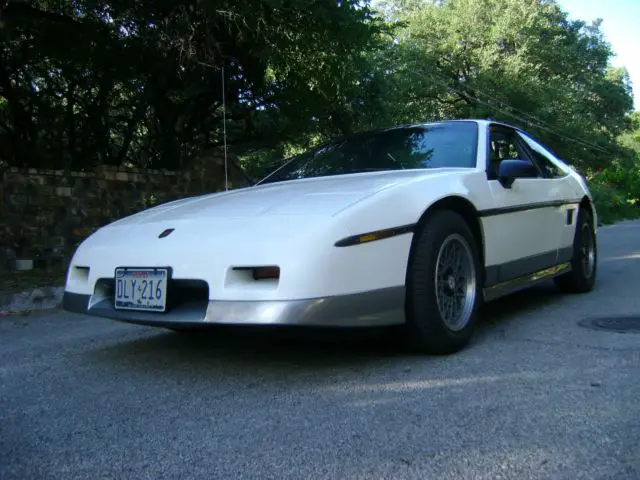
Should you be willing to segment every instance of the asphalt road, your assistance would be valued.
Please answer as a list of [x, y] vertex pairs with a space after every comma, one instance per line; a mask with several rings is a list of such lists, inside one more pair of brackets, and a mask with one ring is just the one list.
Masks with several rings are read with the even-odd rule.
[[595, 291], [585, 296], [562, 296], [548, 284], [487, 306], [472, 346], [452, 357], [411, 356], [397, 351], [379, 333], [315, 337], [303, 332], [268, 333], [222, 330], [196, 337], [62, 313], [0, 319], [0, 479], [197, 478], [293, 478], [544, 479], [640, 479], [640, 333], [620, 333], [584, 328], [578, 322], [598, 316], [640, 315], [640, 223], [625, 223], [600, 230], [599, 282]]

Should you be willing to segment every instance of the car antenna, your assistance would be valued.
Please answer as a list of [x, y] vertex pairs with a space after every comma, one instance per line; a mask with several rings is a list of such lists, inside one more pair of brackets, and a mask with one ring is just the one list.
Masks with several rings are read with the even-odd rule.
[[225, 184], [225, 191], [228, 191], [228, 166], [227, 153], [226, 118], [226, 113], [225, 90], [224, 65], [223, 63], [221, 72], [222, 74], [222, 96], [223, 118], [223, 133], [224, 155], [224, 162]]

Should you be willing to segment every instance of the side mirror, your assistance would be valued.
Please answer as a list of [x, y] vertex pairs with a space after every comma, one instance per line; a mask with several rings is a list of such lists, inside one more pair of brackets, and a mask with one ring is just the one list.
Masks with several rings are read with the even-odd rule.
[[505, 159], [500, 162], [498, 176], [498, 180], [504, 188], [510, 189], [517, 178], [536, 178], [539, 176], [536, 167], [530, 162], [525, 160], [513, 159]]

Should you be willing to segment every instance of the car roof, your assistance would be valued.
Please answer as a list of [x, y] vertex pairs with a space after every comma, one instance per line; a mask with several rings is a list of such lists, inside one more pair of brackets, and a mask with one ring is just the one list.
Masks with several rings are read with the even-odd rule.
[[474, 122], [480, 125], [486, 126], [491, 125], [498, 125], [520, 130], [520, 127], [504, 122], [496, 120], [490, 119], [465, 118], [463, 119], [447, 119], [429, 122], [422, 122], [415, 125], [425, 125], [442, 123], [465, 122]]
[[464, 118], [466, 119], [447, 119], [414, 123], [398, 124], [387, 127], [383, 127], [361, 131], [335, 138], [316, 147], [316, 148], [320, 148], [328, 143], [343, 141], [349, 139], [353, 140], [363, 136], [374, 135], [381, 133], [408, 128], [417, 128], [431, 125], [435, 125], [447, 123], [465, 123], [472, 122], [485, 127], [492, 125], [498, 125], [524, 132], [521, 128], [502, 122], [490, 119]]
[[389, 127], [370, 130], [368, 132], [382, 132], [396, 129], [418, 127], [430, 125], [435, 125], [445, 123], [452, 123], [473, 122], [483, 126], [493, 125], [497, 125], [515, 129], [518, 130], [522, 130], [520, 127], [500, 121], [491, 119], [464, 118], [462, 119], [447, 119], [430, 121], [411, 123], [394, 125]]

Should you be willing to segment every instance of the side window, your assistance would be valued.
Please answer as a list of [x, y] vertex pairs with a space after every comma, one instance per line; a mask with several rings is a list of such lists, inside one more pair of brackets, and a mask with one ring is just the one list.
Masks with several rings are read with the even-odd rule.
[[516, 159], [529, 161], [529, 157], [523, 149], [522, 145], [517, 136], [515, 131], [504, 127], [490, 129], [487, 164], [488, 179], [493, 180], [498, 178], [499, 167], [502, 160], [509, 159]]
[[545, 177], [550, 178], [559, 178], [567, 175], [568, 172], [566, 172], [559, 166], [555, 163], [553, 155], [542, 146], [527, 135], [520, 132], [518, 132], [519, 137], [526, 143], [530, 150], [531, 155], [535, 158], [533, 159], [544, 173]]

